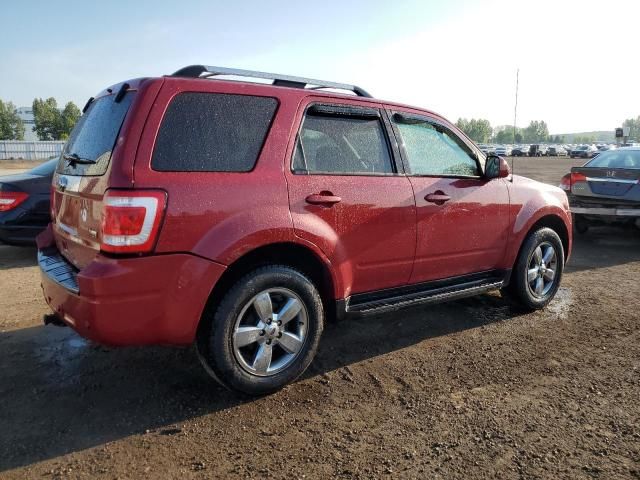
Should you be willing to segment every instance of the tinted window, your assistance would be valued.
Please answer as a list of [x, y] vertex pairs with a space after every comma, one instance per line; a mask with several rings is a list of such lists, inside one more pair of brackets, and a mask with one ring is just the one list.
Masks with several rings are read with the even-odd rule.
[[599, 168], [617, 168], [640, 169], [640, 151], [636, 150], [610, 150], [600, 154], [585, 166]]
[[410, 173], [420, 175], [447, 176], [479, 176], [477, 163], [467, 146], [453, 134], [440, 126], [423, 121], [395, 121], [402, 140], [407, 158]]
[[94, 160], [96, 164], [70, 164], [61, 157], [57, 172], [73, 175], [101, 175], [105, 173], [114, 146], [119, 132], [127, 112], [135, 95], [135, 92], [128, 92], [119, 103], [114, 102], [115, 95], [102, 97], [92, 102], [87, 110], [82, 116], [74, 128], [67, 143], [64, 148], [63, 152], [69, 154], [73, 153], [84, 159]]
[[252, 170], [257, 160], [277, 106], [277, 100], [273, 98], [225, 94], [197, 93], [182, 93], [175, 97], [169, 106], [160, 128], [152, 159], [152, 166], [155, 170], [166, 171], [195, 171], [244, 172]]
[[393, 173], [392, 163], [386, 139], [380, 119], [376, 118], [360, 118], [344, 116], [316, 115], [308, 113], [304, 119], [294, 158], [294, 170], [300, 172], [321, 173], [370, 174], [384, 174]]

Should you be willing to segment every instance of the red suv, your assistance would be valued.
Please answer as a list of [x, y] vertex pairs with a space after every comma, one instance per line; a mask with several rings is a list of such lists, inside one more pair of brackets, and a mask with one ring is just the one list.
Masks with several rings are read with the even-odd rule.
[[[114, 85], [90, 99], [63, 152], [53, 180], [50, 226], [38, 239], [44, 296], [54, 312], [44, 320], [70, 326], [85, 337], [107, 345], [195, 344], [206, 370], [226, 387], [251, 394], [269, 393], [296, 379], [313, 360], [326, 319], [393, 311], [402, 307], [460, 298], [502, 288], [530, 309], [543, 308], [556, 294], [571, 246], [571, 216], [563, 190], [511, 174], [503, 158], [485, 155], [455, 126], [434, 112], [373, 99], [359, 87], [310, 79], [206, 66], [190, 66], [166, 77], [137, 79]], [[254, 77], [271, 80], [267, 84], [247, 81]]]

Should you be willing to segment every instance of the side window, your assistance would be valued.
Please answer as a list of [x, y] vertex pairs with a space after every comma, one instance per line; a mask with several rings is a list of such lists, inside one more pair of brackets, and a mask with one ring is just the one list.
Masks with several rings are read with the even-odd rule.
[[170, 104], [164, 116], [156, 142], [152, 159], [152, 168], [159, 171], [247, 172], [253, 169], [259, 155], [277, 107], [277, 100], [273, 98], [241, 95], [190, 92], [177, 95]]
[[297, 142], [292, 169], [297, 173], [389, 174], [394, 172], [390, 155], [381, 120], [376, 116], [350, 116], [343, 111], [335, 115], [324, 113], [319, 114], [308, 109], [302, 125]]
[[480, 175], [477, 162], [466, 145], [452, 133], [439, 125], [412, 118], [407, 118], [402, 115], [394, 114], [393, 119], [396, 127], [400, 134], [407, 158], [410, 173], [418, 175], [449, 176], [476, 176]]

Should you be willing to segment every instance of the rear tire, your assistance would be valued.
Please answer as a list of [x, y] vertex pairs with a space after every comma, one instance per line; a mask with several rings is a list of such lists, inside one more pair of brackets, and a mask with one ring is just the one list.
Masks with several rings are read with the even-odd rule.
[[324, 313], [322, 300], [316, 288], [305, 275], [287, 266], [273, 265], [256, 269], [240, 279], [226, 293], [217, 308], [205, 312], [197, 340], [198, 353], [205, 370], [216, 380], [227, 388], [250, 395], [262, 395], [274, 392], [297, 379], [307, 368], [316, 354], [324, 323]]
[[512, 273], [508, 291], [515, 300], [527, 309], [535, 310], [544, 308], [554, 297], [559, 287], [562, 276], [564, 264], [564, 249], [560, 238], [554, 230], [544, 227], [530, 233], [523, 244]]

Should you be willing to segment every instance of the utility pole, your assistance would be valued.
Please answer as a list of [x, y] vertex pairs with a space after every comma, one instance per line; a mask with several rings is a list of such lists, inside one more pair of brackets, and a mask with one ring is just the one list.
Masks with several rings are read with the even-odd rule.
[[[514, 111], [513, 134], [513, 146], [516, 142], [516, 136], [517, 110], [518, 100], [519, 78], [519, 68], [517, 68], [516, 79], [515, 102]], [[512, 154], [511, 168], [512, 174], [514, 169], [514, 160]]]

